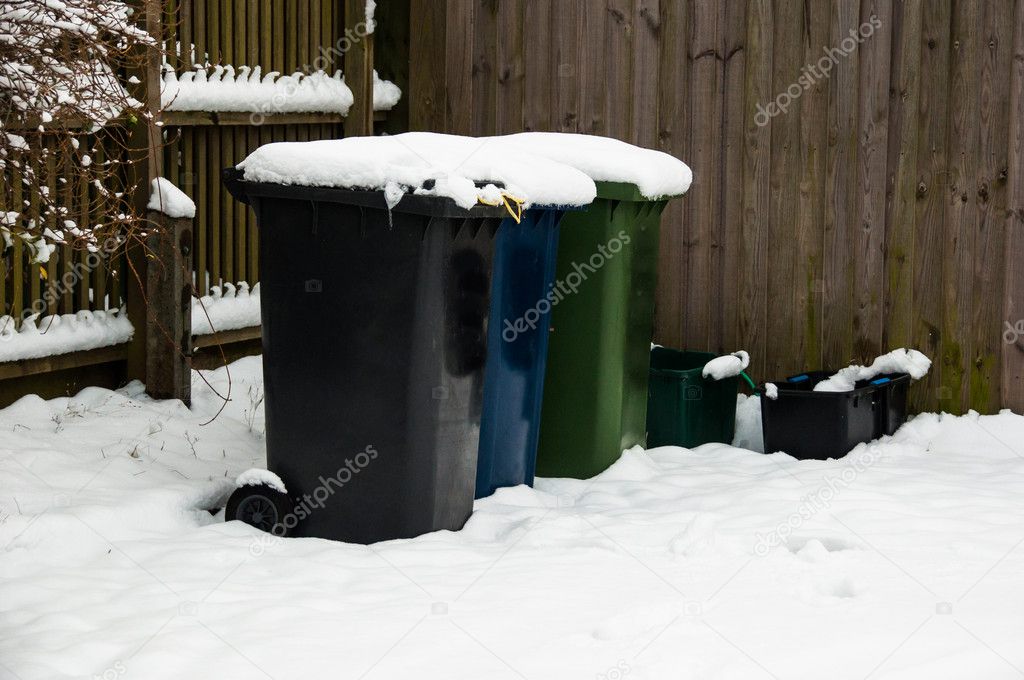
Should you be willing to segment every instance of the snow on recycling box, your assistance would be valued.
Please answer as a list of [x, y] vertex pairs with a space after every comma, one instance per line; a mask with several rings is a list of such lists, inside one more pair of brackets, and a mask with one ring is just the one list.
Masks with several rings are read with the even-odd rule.
[[487, 346], [490, 289], [495, 233], [501, 221], [537, 207], [580, 208], [594, 201], [598, 188], [590, 174], [510, 138], [480, 139], [412, 132], [398, 136], [265, 145], [225, 174], [229, 191], [255, 209], [261, 233], [261, 292], [268, 429], [268, 467], [288, 490], [249, 483], [234, 493], [228, 515], [278, 533], [325, 537], [366, 543], [462, 526], [472, 508]]

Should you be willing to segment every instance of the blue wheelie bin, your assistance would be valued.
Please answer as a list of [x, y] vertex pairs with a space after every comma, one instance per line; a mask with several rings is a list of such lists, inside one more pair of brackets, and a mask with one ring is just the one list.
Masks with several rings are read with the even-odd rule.
[[533, 483], [538, 442], [552, 300], [549, 294], [553, 289], [557, 260], [558, 226], [563, 214], [562, 210], [534, 208], [526, 211], [520, 222], [507, 218], [500, 225], [496, 237], [488, 331], [488, 355], [486, 364], [476, 485], [476, 498], [489, 497], [497, 488]]

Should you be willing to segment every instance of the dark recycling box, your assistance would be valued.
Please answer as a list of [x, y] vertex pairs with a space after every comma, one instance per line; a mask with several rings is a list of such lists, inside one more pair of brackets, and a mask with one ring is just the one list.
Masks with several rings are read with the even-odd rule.
[[[362, 543], [413, 536], [440, 529], [460, 530], [472, 510], [482, 401], [491, 269], [496, 229], [506, 213], [503, 207], [477, 206], [467, 211], [446, 198], [407, 195], [389, 212], [382, 192], [261, 184], [242, 181], [238, 170], [228, 169], [224, 179], [233, 196], [254, 207], [259, 225], [268, 468], [282, 478], [291, 497], [266, 505], [269, 489], [243, 486], [228, 504], [229, 516], [297, 536], [313, 536]], [[256, 491], [246, 506], [247, 488]]]
[[906, 402], [910, 376], [906, 374], [889, 374], [856, 383], [854, 390], [845, 392], [814, 392], [814, 385], [834, 375], [824, 370], [793, 376], [776, 384], [778, 391], [778, 399], [761, 398], [765, 453], [783, 451], [799, 459], [825, 459], [842, 457], [857, 445], [895, 432], [906, 420]]

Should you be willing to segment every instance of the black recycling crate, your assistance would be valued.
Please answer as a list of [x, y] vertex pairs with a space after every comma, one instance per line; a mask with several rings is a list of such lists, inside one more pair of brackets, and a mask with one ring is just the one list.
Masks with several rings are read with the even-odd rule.
[[390, 211], [382, 192], [249, 183], [231, 168], [224, 173], [230, 193], [255, 209], [259, 230], [267, 456], [268, 469], [280, 476], [289, 493], [280, 495], [263, 485], [239, 488], [229, 501], [227, 519], [239, 519], [280, 534], [319, 537], [361, 543], [414, 536], [440, 529], [459, 530], [472, 512], [483, 388], [491, 273], [496, 229], [506, 213], [504, 208], [485, 206], [462, 209], [449, 199], [408, 194]]
[[903, 425], [907, 417], [907, 399], [911, 376], [907, 374], [890, 374], [876, 377], [870, 384], [882, 387], [882, 399], [881, 406], [877, 411], [876, 438], [886, 435], [892, 435]]
[[816, 371], [797, 375], [776, 383], [778, 398], [771, 399], [761, 394], [762, 426], [766, 453], [782, 451], [799, 459], [819, 459], [840, 458], [858, 445], [896, 431], [906, 418], [906, 399], [910, 376], [905, 374], [882, 375], [873, 379], [856, 383], [854, 390], [843, 392], [817, 392], [813, 389], [816, 384], [832, 376], [832, 372]]

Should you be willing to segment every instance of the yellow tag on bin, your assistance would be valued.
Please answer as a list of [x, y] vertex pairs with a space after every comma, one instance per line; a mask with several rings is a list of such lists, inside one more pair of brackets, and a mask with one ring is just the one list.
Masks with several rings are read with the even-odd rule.
[[524, 199], [519, 198], [505, 192], [501, 192], [502, 202], [490, 202], [481, 197], [478, 197], [478, 202], [484, 205], [495, 206], [504, 205], [508, 213], [517, 224], [521, 223]]

